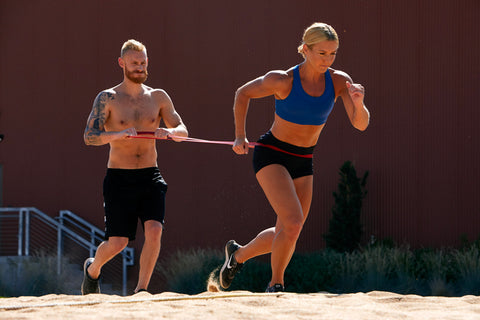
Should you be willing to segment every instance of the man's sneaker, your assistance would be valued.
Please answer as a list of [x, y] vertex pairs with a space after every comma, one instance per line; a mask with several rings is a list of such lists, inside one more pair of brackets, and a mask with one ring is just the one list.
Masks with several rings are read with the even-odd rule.
[[238, 263], [235, 259], [234, 252], [240, 248], [240, 245], [233, 240], [229, 240], [225, 246], [225, 261], [221, 269], [219, 277], [221, 288], [227, 289], [231, 284], [234, 278], [236, 273], [240, 271], [243, 266], [243, 263]]
[[267, 287], [266, 291], [264, 292], [268, 293], [283, 292], [285, 291], [285, 290], [284, 286], [280, 284], [275, 284], [272, 286]]
[[141, 293], [139, 292], [143, 292], [150, 293], [145, 289], [139, 289], [139, 290], [135, 292], [134, 290], [133, 294]]
[[89, 258], [85, 260], [84, 265], [84, 276], [82, 284], [81, 291], [82, 295], [85, 295], [93, 293], [100, 293], [99, 283], [99, 279], [92, 279], [88, 273], [87, 268], [93, 263], [94, 259], [95, 258]]

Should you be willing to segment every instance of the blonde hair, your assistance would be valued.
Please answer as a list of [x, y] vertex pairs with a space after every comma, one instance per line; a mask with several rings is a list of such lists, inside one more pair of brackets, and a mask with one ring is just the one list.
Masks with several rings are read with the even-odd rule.
[[298, 53], [302, 54], [303, 57], [305, 57], [303, 46], [306, 45], [310, 48], [317, 43], [325, 40], [330, 41], [334, 41], [339, 42], [338, 36], [336, 32], [333, 27], [329, 25], [324, 23], [317, 22], [305, 29], [302, 39], [302, 43], [298, 47]]
[[123, 57], [128, 50], [132, 50], [141, 52], [144, 51], [146, 55], [146, 50], [147, 52], [145, 45], [138, 41], [133, 39], [130, 39], [124, 43], [121, 49], [121, 57]]

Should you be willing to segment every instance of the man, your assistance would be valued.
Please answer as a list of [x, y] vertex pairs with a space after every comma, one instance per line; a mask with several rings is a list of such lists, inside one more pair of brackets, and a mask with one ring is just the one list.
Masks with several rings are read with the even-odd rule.
[[[99, 245], [94, 258], [87, 258], [84, 264], [84, 279], [82, 285], [82, 294], [100, 293], [98, 281], [103, 265], [120, 253], [135, 236], [138, 218], [142, 221], [145, 239], [140, 258], [139, 278], [134, 293], [147, 290], [160, 250], [160, 243], [163, 227], [165, 211], [165, 196], [167, 185], [161, 175], [157, 165], [157, 151], [154, 139], [135, 139], [130, 137], [147, 132], [157, 138], [166, 138], [170, 136], [177, 142], [188, 136], [188, 132], [180, 116], [176, 111], [170, 98], [164, 90], [151, 88], [143, 84], [147, 78], [148, 60], [146, 46], [135, 40], [129, 40], [123, 44], [118, 62], [124, 73], [123, 82], [112, 88], [100, 92], [96, 98], [85, 129], [84, 140], [86, 144], [96, 146], [109, 144], [110, 148], [107, 171], [103, 186], [106, 240]], [[159, 128], [162, 118], [167, 128]]]

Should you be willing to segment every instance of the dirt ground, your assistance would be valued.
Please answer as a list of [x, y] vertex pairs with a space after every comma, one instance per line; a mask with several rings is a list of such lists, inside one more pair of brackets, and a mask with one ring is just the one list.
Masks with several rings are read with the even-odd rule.
[[71, 320], [84, 319], [255, 319], [346, 319], [350, 320], [423, 319], [463, 319], [480, 319], [480, 297], [475, 296], [453, 297], [425, 297], [414, 295], [404, 295], [375, 291], [367, 293], [343, 294], [316, 293], [310, 294], [282, 293], [277, 294], [255, 293], [244, 291], [232, 291], [230, 292], [207, 292], [196, 295], [187, 295], [167, 292], [153, 295], [145, 292], [126, 297], [102, 294], [93, 294], [85, 296], [71, 295], [47, 295], [39, 297], [20, 297], [0, 299], [0, 319], [67, 319]]

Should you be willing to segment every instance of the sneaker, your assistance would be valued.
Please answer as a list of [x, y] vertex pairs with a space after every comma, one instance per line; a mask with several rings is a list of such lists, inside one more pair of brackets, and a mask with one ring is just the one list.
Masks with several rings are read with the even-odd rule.
[[268, 293], [283, 292], [285, 291], [285, 290], [284, 286], [280, 284], [275, 284], [272, 286], [267, 287], [266, 291], [264, 292]]
[[231, 284], [236, 273], [240, 271], [243, 266], [243, 263], [238, 263], [235, 259], [234, 252], [240, 248], [240, 245], [233, 240], [229, 240], [225, 246], [225, 262], [222, 267], [219, 276], [220, 284], [222, 288], [227, 289]]
[[145, 289], [139, 289], [139, 290], [135, 292], [134, 290], [133, 294], [141, 293], [139, 292], [143, 292], [150, 293]]
[[93, 263], [94, 259], [95, 258], [89, 258], [85, 260], [84, 265], [84, 276], [82, 284], [81, 291], [82, 295], [86, 295], [92, 293], [100, 293], [99, 283], [99, 279], [92, 279], [88, 273], [87, 268]]

